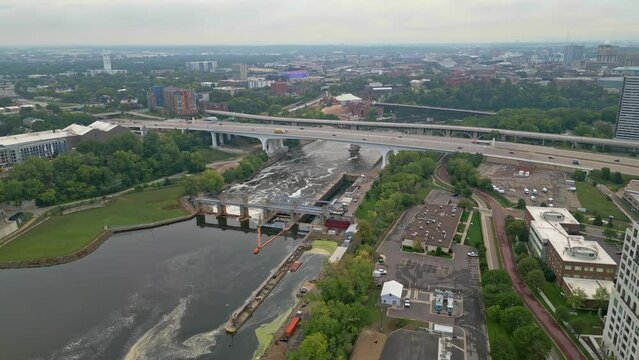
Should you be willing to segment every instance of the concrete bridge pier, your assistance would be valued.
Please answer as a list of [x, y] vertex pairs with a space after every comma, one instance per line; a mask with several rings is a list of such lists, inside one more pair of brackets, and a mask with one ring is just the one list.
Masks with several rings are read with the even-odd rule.
[[283, 139], [272, 139], [260, 137], [261, 138], [258, 138], [262, 144], [262, 149], [269, 155], [271, 155], [281, 150], [282, 149], [286, 149], [286, 148], [283, 143]]
[[213, 132], [210, 132], [211, 137], [212, 141], [211, 148], [217, 148], [218, 146], [217, 137], [217, 133]]
[[393, 150], [389, 148], [381, 148], [380, 150], [382, 154], [382, 162], [381, 167], [383, 170], [388, 163], [388, 156]]
[[225, 216], [226, 214], [226, 206], [224, 204], [220, 203], [218, 203], [217, 206], [217, 216]]
[[240, 209], [240, 220], [242, 220], [250, 218], [249, 212], [249, 208], [246, 206], [241, 206]]

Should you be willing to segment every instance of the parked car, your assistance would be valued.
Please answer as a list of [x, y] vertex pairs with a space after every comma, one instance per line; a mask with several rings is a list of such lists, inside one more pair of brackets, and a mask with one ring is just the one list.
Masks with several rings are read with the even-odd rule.
[[581, 163], [577, 160], [572, 160], [572, 164], [578, 165]]
[[404, 307], [406, 308], [410, 308], [411, 304], [410, 299], [406, 298], [404, 301]]
[[379, 268], [378, 271], [381, 275], [387, 275], [387, 270], [383, 269], [384, 268]]
[[478, 253], [473, 251], [470, 252], [469, 251], [467, 255], [470, 257], [478, 257]]

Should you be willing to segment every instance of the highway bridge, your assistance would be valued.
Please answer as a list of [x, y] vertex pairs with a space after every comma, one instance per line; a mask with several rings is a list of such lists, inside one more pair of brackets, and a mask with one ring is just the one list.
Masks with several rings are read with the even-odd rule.
[[439, 107], [416, 105], [411, 105], [394, 103], [374, 102], [371, 105], [378, 106], [397, 108], [401, 108], [423, 110], [438, 111], [454, 113], [467, 115], [486, 116], [494, 116], [498, 114], [496, 112], [475, 110], [452, 108]]
[[398, 131], [408, 134], [424, 135], [461, 136], [473, 139], [491, 137], [498, 133], [500, 140], [504, 141], [510, 138], [516, 141], [520, 139], [526, 139], [541, 140], [543, 144], [547, 141], [569, 143], [574, 147], [579, 144], [592, 145], [602, 145], [635, 151], [639, 150], [639, 141], [597, 138], [558, 134], [531, 132], [491, 128], [437, 124], [424, 124], [381, 122], [352, 121], [294, 118], [278, 117], [263, 115], [257, 115], [223, 111], [207, 110], [208, 115], [227, 116], [236, 119], [244, 119], [277, 125], [302, 126], [329, 126], [353, 130], [369, 131], [384, 130]]
[[[392, 132], [388, 131], [384, 132], [355, 129], [346, 129], [325, 125], [316, 125], [310, 127], [243, 123], [224, 121], [190, 120], [175, 119], [164, 121], [153, 121], [122, 119], [112, 119], [112, 123], [138, 130], [143, 133], [151, 129], [169, 129], [210, 132], [212, 136], [213, 146], [217, 146], [226, 137], [237, 135], [259, 139], [266, 153], [272, 153], [282, 148], [284, 139], [302, 139], [331, 141], [344, 143], [345, 152], [349, 143], [379, 150], [382, 157], [382, 167], [386, 164], [390, 152], [402, 150], [433, 151], [449, 153], [460, 152], [481, 153], [490, 158], [496, 158], [504, 160], [533, 162], [553, 167], [560, 167], [566, 169], [582, 169], [587, 171], [604, 167], [630, 175], [639, 176], [639, 159], [625, 157], [621, 158], [611, 155], [580, 151], [556, 149], [551, 147], [496, 141], [494, 146], [475, 143], [473, 139], [467, 138], [432, 136], [420, 134], [407, 134], [396, 131]], [[306, 124], [302, 118], [298, 125]], [[295, 123], [295, 118], [287, 120]], [[344, 122], [335, 122], [342, 126]]]

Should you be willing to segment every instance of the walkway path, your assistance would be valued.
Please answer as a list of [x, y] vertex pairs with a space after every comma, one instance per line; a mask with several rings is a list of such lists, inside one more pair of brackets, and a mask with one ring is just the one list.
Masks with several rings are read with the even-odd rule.
[[494, 239], [493, 222], [488, 218], [492, 217], [492, 212], [484, 201], [476, 195], [473, 195], [473, 199], [477, 202], [479, 210], [483, 238], [486, 249], [486, 255], [488, 268], [492, 270], [501, 268], [501, 263], [498, 250], [496, 244], [495, 237]]
[[465, 244], [467, 234], [474, 215], [474, 211], [471, 210], [465, 224], [464, 229], [461, 235], [461, 244]]
[[509, 274], [512, 280], [514, 289], [522, 299], [524, 303], [532, 312], [534, 316], [551, 338], [567, 359], [573, 360], [586, 358], [563, 330], [557, 322], [537, 300], [526, 286], [516, 270], [515, 258], [505, 231], [505, 217], [510, 213], [514, 213], [515, 211], [502, 208], [499, 203], [483, 192], [478, 191], [475, 193], [493, 209], [493, 218], [494, 222], [505, 271]]

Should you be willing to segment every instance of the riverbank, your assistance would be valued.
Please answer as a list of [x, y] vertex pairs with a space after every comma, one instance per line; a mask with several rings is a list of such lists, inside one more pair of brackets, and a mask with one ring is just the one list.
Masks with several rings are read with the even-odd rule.
[[180, 185], [170, 187], [130, 193], [111, 200], [104, 207], [85, 210], [66, 215], [55, 215], [46, 218], [11, 241], [0, 247], [0, 267], [16, 267], [10, 265], [46, 266], [69, 261], [84, 256], [94, 250], [106, 239], [113, 228], [142, 224], [154, 223], [182, 217], [189, 214], [180, 205], [178, 199], [184, 191]]

